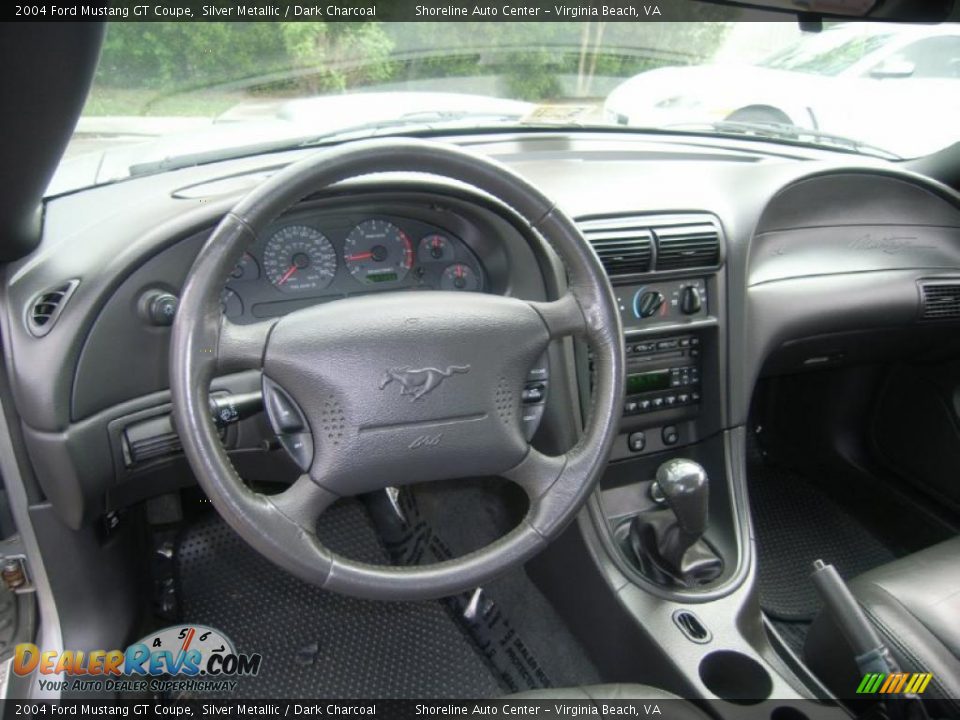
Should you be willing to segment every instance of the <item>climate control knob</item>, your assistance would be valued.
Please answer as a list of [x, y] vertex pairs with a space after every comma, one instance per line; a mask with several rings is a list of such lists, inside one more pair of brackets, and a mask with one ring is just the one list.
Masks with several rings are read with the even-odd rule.
[[681, 311], [686, 315], [693, 315], [700, 311], [702, 307], [702, 300], [701, 293], [698, 287], [694, 286], [685, 286], [681, 292], [680, 305]]
[[646, 291], [641, 294], [637, 300], [635, 306], [636, 313], [639, 318], [646, 318], [651, 316], [658, 312], [664, 303], [664, 295], [658, 291]]

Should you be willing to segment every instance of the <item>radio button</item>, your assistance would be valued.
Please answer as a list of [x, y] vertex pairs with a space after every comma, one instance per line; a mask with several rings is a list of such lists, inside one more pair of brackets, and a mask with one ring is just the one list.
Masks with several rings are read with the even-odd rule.
[[679, 341], [675, 338], [672, 339], [664, 340], [657, 342], [656, 349], [663, 350], [675, 349], [679, 346]]
[[644, 399], [639, 401], [638, 402], [638, 407], [641, 412], [647, 412], [651, 409], [652, 405], [651, 401], [648, 399]]
[[634, 401], [627, 401], [624, 406], [624, 414], [635, 414], [638, 410], [638, 403]]
[[664, 399], [661, 397], [657, 397], [652, 400], [652, 404], [654, 409], [658, 409], [663, 407], [664, 403]]
[[690, 400], [690, 395], [686, 393], [682, 393], [677, 396], [677, 401], [681, 404], [687, 404]]

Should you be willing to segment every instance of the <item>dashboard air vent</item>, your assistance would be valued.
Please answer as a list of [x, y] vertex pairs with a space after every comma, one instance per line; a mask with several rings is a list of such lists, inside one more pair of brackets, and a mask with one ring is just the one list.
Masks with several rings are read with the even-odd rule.
[[27, 316], [27, 323], [29, 331], [36, 337], [41, 337], [49, 333], [78, 284], [76, 279], [47, 290], [37, 296], [29, 306]]
[[960, 281], [954, 282], [931, 282], [921, 284], [921, 319], [947, 319], [960, 318]]
[[719, 262], [720, 252], [720, 237], [718, 227], [707, 218], [702, 216], [678, 217], [675, 222], [652, 226], [657, 245], [656, 270], [670, 270], [716, 266]]
[[651, 264], [653, 238], [648, 224], [643, 217], [584, 220], [578, 223], [579, 229], [597, 253], [609, 277], [649, 272]]

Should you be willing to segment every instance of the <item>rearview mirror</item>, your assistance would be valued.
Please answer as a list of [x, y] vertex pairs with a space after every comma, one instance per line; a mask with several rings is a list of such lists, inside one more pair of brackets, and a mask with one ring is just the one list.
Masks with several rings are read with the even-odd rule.
[[894, 58], [883, 62], [879, 65], [873, 68], [870, 73], [871, 77], [878, 79], [888, 79], [907, 78], [912, 76], [916, 69], [915, 64], [907, 60]]

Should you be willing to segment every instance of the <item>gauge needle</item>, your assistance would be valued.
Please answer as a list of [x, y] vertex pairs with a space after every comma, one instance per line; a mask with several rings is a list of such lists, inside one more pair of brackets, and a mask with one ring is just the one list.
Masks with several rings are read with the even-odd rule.
[[280, 279], [277, 284], [280, 285], [284, 284], [298, 269], [295, 263], [294, 265], [293, 263]]
[[371, 259], [373, 256], [373, 251], [368, 251], [366, 252], [353, 254], [345, 257], [346, 261], [354, 261], [367, 259]]

